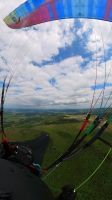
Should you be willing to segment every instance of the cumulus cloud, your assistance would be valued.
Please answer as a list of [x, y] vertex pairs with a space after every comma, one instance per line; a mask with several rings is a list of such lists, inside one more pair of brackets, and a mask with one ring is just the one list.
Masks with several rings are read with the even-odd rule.
[[[10, 4], [8, 1], [0, 0], [0, 25], [1, 29], [0, 36], [0, 79], [1, 82], [6, 74], [13, 74], [13, 79], [7, 97], [6, 104], [8, 107], [31, 108], [71, 108], [88, 107], [90, 106], [93, 94], [93, 90], [96, 78], [96, 86], [95, 101], [103, 87], [105, 81], [112, 83], [111, 73], [112, 61], [111, 49], [112, 47], [112, 32], [110, 23], [106, 22], [102, 22], [95, 20], [76, 20], [72, 19], [51, 22], [32, 27], [19, 30], [14, 30], [10, 29], [4, 24], [3, 19], [5, 16], [21, 3], [25, 0], [10, 0]], [[105, 94], [105, 102], [108, 97], [112, 87], [106, 87]], [[77, 39], [84, 46], [82, 51], [80, 46], [80, 54], [78, 48]], [[69, 56], [65, 54], [66, 50], [71, 48], [73, 52], [69, 54]], [[98, 84], [103, 85], [99, 91]], [[77, 27], [77, 22], [81, 25]], [[56, 57], [61, 59], [55, 59]], [[99, 103], [100, 104], [101, 96]], [[75, 54], [74, 52], [75, 47]]]

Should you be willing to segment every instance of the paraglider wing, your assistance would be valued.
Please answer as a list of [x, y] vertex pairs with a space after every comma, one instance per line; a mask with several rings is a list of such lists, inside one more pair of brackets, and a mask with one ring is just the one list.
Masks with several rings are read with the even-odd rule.
[[104, 20], [108, 21], [112, 21], [112, 0], [27, 0], [26, 2], [22, 4], [7, 16], [4, 20], [5, 22], [10, 28], [17, 29], [24, 27], [28, 27], [34, 25], [42, 23], [61, 19], [76, 18], [86, 18]]

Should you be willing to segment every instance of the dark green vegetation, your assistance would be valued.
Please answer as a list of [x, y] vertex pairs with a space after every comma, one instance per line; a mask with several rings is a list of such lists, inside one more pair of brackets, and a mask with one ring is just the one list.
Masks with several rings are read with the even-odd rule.
[[[46, 132], [50, 137], [50, 143], [44, 158], [43, 167], [47, 166], [66, 150], [66, 149], [72, 142], [79, 129], [80, 126], [84, 118], [84, 115], [77, 115], [65, 113], [64, 114], [54, 113], [56, 114], [50, 113], [18, 113], [7, 113], [5, 116], [5, 127], [9, 139], [14, 141], [32, 139]], [[109, 147], [107, 147], [99, 141], [98, 141], [90, 147], [73, 158], [65, 162], [44, 180], [49, 186], [55, 195], [59, 193], [62, 186], [66, 184], [72, 184], [75, 188], [92, 173], [96, 168], [102, 160], [108, 151]], [[104, 164], [92, 179], [78, 191], [78, 196], [77, 200], [112, 200], [112, 191], [111, 193], [112, 185], [112, 175], [111, 171], [112, 167], [112, 152]], [[112, 141], [112, 127], [111, 124], [104, 134], [103, 137], [111, 141]]]

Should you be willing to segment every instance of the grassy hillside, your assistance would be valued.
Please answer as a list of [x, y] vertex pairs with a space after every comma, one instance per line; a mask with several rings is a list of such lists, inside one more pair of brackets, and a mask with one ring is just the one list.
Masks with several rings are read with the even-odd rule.
[[[43, 163], [44, 168], [61, 155], [72, 142], [79, 129], [84, 117], [83, 115], [63, 114], [34, 114], [36, 115], [30, 114], [31, 115], [13, 113], [13, 114], [8, 113], [5, 117], [5, 126], [9, 139], [14, 141], [17, 140], [29, 140], [34, 138], [38, 136], [43, 133], [47, 133], [50, 137], [50, 143], [45, 155]], [[80, 185], [83, 180], [84, 180], [92, 173], [102, 160], [108, 151], [109, 147], [107, 147], [98, 140], [96, 143], [87, 149], [71, 159], [65, 162], [44, 180], [49, 186], [55, 195], [59, 193], [62, 186], [66, 184], [72, 184], [75, 188]], [[111, 190], [112, 186], [112, 175], [111, 171], [112, 167], [112, 152], [104, 164], [94, 177], [78, 191], [78, 200], [112, 200], [112, 194]], [[112, 141], [112, 126], [110, 125], [103, 136], [105, 138]]]

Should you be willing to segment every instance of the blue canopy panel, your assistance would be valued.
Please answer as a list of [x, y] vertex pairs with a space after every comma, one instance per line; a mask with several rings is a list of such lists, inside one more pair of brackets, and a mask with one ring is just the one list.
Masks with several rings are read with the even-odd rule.
[[7, 25], [11, 28], [18, 29], [23, 27], [27, 27], [38, 24], [50, 21], [72, 18], [86, 18], [103, 20], [112, 22], [112, 0], [27, 0], [26, 2], [22, 4], [8, 15], [4, 20]]

